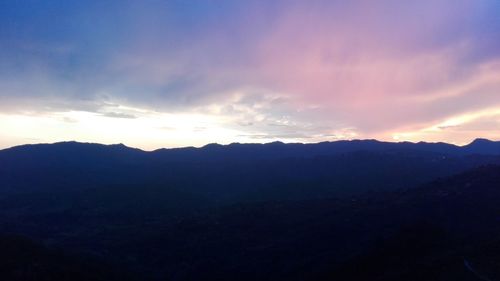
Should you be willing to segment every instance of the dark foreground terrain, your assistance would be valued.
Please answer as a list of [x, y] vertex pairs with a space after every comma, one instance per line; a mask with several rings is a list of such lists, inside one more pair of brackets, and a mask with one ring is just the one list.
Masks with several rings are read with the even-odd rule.
[[204, 147], [145, 152], [120, 145], [107, 146], [95, 144], [68, 143], [22, 146], [0, 151], [0, 234], [0, 280], [422, 280], [500, 280], [500, 143], [478, 139], [469, 145], [461, 147], [440, 143], [386, 143], [374, 141], [333, 142], [307, 145], [274, 143], [262, 145], [233, 144], [228, 146], [210, 145]]

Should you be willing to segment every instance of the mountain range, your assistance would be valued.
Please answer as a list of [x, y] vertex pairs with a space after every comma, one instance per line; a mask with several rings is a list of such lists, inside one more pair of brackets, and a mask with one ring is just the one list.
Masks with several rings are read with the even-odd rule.
[[478, 139], [468, 145], [459, 146], [443, 143], [392, 143], [373, 140], [342, 141], [313, 144], [212, 144], [199, 148], [161, 149], [149, 152], [120, 145], [106, 145], [70, 142], [21, 146], [0, 150], [0, 245], [11, 245], [0, 257], [6, 266], [0, 266], [0, 276], [12, 280], [124, 280], [124, 276], [133, 280], [479, 280], [499, 279], [500, 219], [500, 142]]

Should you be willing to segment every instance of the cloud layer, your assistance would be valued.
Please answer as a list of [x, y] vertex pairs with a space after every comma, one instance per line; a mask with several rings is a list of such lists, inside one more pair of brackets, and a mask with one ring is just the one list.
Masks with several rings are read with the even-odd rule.
[[[142, 147], [196, 145], [208, 142], [257, 141], [281, 140], [288, 141], [317, 141], [347, 138], [369, 138], [444, 141], [463, 143], [480, 136], [499, 139], [500, 81], [500, 4], [497, 0], [351, 1], [228, 1], [197, 0], [189, 1], [87, 1], [81, 3], [30, 0], [0, 4], [0, 128], [4, 146], [38, 140], [76, 139], [103, 142], [127, 142]], [[150, 139], [137, 139], [117, 129], [115, 121], [140, 131], [148, 127]], [[42, 128], [40, 132], [20, 128], [8, 133], [7, 128], [22, 126], [22, 118], [28, 118]], [[165, 120], [175, 120], [163, 125], [151, 120]], [[43, 133], [43, 127], [52, 132], [50, 136]], [[179, 130], [191, 132], [180, 135]], [[113, 137], [104, 135], [113, 131]]]

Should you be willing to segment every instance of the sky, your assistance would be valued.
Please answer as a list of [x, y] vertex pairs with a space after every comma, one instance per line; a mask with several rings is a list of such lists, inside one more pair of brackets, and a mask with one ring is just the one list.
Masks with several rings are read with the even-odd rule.
[[341, 0], [184, 0], [180, 1], [140, 0], [93, 0], [79, 1], [57, 0], [6, 0], [0, 2], [0, 148], [23, 144], [74, 140], [86, 142], [120, 143], [148, 150], [164, 147], [201, 146], [208, 143], [257, 142], [315, 142], [345, 139], [377, 139], [389, 141], [441, 141], [463, 145], [478, 137], [500, 140], [500, 0]]

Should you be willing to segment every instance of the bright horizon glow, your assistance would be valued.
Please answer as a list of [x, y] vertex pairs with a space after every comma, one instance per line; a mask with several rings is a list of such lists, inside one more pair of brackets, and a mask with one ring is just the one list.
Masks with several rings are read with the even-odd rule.
[[[126, 108], [128, 112], [135, 112], [134, 118], [129, 118], [127, 113], [115, 113], [112, 117], [107, 114], [81, 111], [55, 112], [43, 115], [26, 113], [18, 115], [0, 115], [0, 127], [3, 128], [0, 138], [5, 139], [19, 140], [12, 143], [2, 144], [1, 149], [23, 144], [50, 143], [65, 141], [76, 141], [93, 143], [112, 144], [122, 143], [127, 145], [149, 151], [161, 148], [170, 148], [192, 146], [203, 146], [210, 143], [228, 144], [236, 142], [243, 143], [270, 142], [278, 140], [263, 136], [256, 142], [255, 135], [249, 136], [243, 131], [231, 130], [219, 125], [226, 123], [231, 123], [231, 119], [226, 119], [206, 114], [168, 114], [148, 111], [135, 108]], [[355, 137], [355, 134], [339, 134], [335, 140]], [[313, 142], [329, 140], [334, 140], [327, 137], [316, 136]], [[302, 142], [301, 139], [286, 138], [288, 142]], [[194, 141], [186, 144], [186, 140]], [[32, 138], [33, 135], [42, 137]]]
[[102, 143], [121, 143], [147, 150], [166, 147], [202, 146], [208, 143], [304, 142], [308, 143], [346, 139], [378, 139], [383, 141], [444, 142], [463, 145], [477, 138], [500, 139], [500, 2], [496, 0], [480, 0], [364, 1], [317, 0], [235, 1], [230, 0], [154, 1], [91, 0], [83, 2], [59, 0], [50, 1], [26, 0], [3, 3], [0, 12], [0, 149], [28, 143], [75, 141]]

